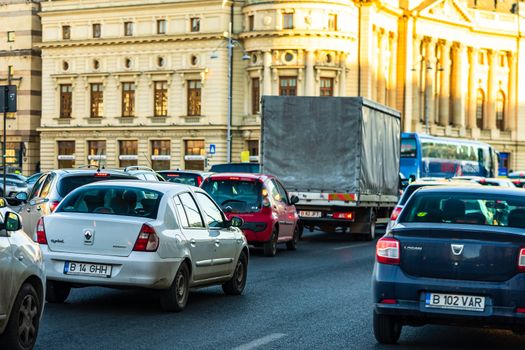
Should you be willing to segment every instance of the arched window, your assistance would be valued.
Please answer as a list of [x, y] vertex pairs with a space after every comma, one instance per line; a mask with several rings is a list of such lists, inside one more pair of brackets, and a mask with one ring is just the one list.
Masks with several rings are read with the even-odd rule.
[[483, 129], [484, 125], [484, 116], [485, 110], [484, 105], [485, 107], [485, 95], [482, 89], [477, 90], [476, 111], [476, 124], [479, 129]]
[[506, 100], [503, 91], [499, 90], [497, 95], [496, 106], [496, 127], [500, 130], [504, 130], [505, 108], [505, 104]]

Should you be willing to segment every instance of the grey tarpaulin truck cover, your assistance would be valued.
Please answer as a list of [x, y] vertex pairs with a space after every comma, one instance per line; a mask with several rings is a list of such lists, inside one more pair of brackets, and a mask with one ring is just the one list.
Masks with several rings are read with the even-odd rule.
[[400, 140], [400, 112], [361, 97], [318, 97], [264, 96], [262, 104], [262, 123], [261, 156], [262, 172], [276, 175], [284, 184], [288, 190], [296, 192], [325, 192], [352, 193], [361, 195], [371, 195], [378, 198], [398, 196]]

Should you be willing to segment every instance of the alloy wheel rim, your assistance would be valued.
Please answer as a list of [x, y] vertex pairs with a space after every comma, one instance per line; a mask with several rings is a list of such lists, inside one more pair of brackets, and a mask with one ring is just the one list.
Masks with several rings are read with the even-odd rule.
[[180, 272], [177, 278], [176, 291], [177, 300], [180, 304], [181, 303], [184, 301], [186, 291], [185, 284], [184, 276], [183, 276], [182, 272]]
[[242, 285], [244, 278], [244, 266], [240, 260], [238, 261], [236, 272], [236, 281], [239, 286]]
[[38, 315], [38, 309], [36, 301], [32, 295], [26, 295], [23, 300], [19, 312], [19, 319], [18, 334], [20, 342], [24, 347], [28, 347], [33, 344], [36, 336], [36, 323]]

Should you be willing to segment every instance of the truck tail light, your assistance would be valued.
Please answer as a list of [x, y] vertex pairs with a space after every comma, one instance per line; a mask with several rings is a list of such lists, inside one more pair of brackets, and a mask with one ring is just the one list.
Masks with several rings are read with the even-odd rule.
[[42, 217], [39, 218], [36, 228], [37, 241], [39, 244], [46, 245], [48, 244], [45, 230], [44, 223], [44, 218]]
[[387, 264], [398, 265], [400, 262], [400, 250], [399, 241], [393, 238], [384, 237], [379, 239], [376, 246], [376, 259], [378, 263]]
[[525, 248], [521, 248], [519, 253], [518, 264], [518, 270], [521, 272], [525, 272]]
[[335, 219], [340, 219], [353, 221], [354, 219], [354, 213], [352, 212], [335, 212], [332, 214], [332, 218]]
[[140, 231], [137, 239], [134, 246], [133, 251], [154, 252], [158, 249], [159, 242], [159, 238], [156, 233], [153, 227], [147, 224], [143, 224]]
[[402, 207], [398, 206], [396, 206], [393, 211], [390, 218], [391, 221], [396, 221], [399, 216], [402, 210]]

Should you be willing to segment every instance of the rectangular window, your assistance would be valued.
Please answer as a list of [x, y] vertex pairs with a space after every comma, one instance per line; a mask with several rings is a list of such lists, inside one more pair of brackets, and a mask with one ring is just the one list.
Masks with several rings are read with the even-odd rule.
[[294, 28], [293, 17], [293, 13], [283, 13], [282, 17], [283, 23], [283, 29], [292, 29]]
[[258, 78], [252, 78], [252, 114], [258, 114], [260, 110], [260, 79]]
[[171, 157], [171, 144], [170, 140], [152, 140], [151, 143], [152, 155], [151, 153], [152, 168], [155, 170], [165, 170], [170, 169]]
[[154, 116], [159, 117], [163, 117], [167, 116], [167, 81], [155, 81], [154, 84]]
[[105, 163], [106, 157], [106, 140], [96, 140], [94, 141], [88, 141], [88, 164], [92, 165], [99, 166]]
[[15, 40], [15, 32], [13, 31], [8, 31], [7, 34], [7, 41], [10, 42], [14, 42]]
[[119, 143], [119, 166], [123, 168], [130, 166], [138, 165], [138, 140], [120, 140]]
[[133, 36], [133, 22], [125, 22], [124, 25], [124, 32], [125, 36]]
[[100, 38], [101, 36], [101, 25], [100, 23], [96, 23], [92, 25], [93, 34], [92, 32], [93, 39], [94, 38]]
[[250, 153], [250, 157], [257, 157], [259, 154], [259, 141], [257, 140], [249, 140], [245, 142]]
[[254, 15], [250, 15], [249, 17], [248, 15], [248, 27], [249, 31], [253, 31], [254, 29]]
[[187, 112], [188, 116], [201, 116], [201, 80], [187, 80], [188, 87], [187, 96]]
[[191, 32], [199, 32], [200, 30], [200, 18], [196, 17], [190, 19], [190, 28]]
[[13, 77], [15, 72], [14, 71], [14, 66], [10, 65], [8, 67], [8, 74], [12, 77]]
[[159, 19], [161, 20], [157, 20], [157, 34], [166, 34], [166, 20], [164, 19]]
[[321, 78], [320, 81], [320, 96], [333, 96], [334, 91], [333, 88], [334, 79], [332, 78]]
[[73, 168], [75, 161], [75, 141], [57, 141], [58, 155], [58, 169], [69, 168]]
[[135, 117], [135, 84], [132, 82], [122, 83], [122, 117]]
[[280, 77], [279, 80], [279, 95], [282, 96], [296, 96], [297, 94], [297, 77]]
[[72, 85], [70, 84], [61, 84], [60, 87], [60, 118], [71, 118], [72, 112]]
[[103, 85], [100, 83], [93, 83], [89, 85], [91, 86], [91, 117], [94, 118], [99, 118], [103, 116]]
[[337, 31], [337, 14], [329, 14], [328, 17], [328, 30], [333, 31]]
[[71, 39], [71, 27], [68, 25], [64, 25], [66, 26], [62, 26], [62, 39], [67, 40]]
[[204, 140], [185, 140], [185, 170], [204, 170], [204, 161], [206, 153]]

